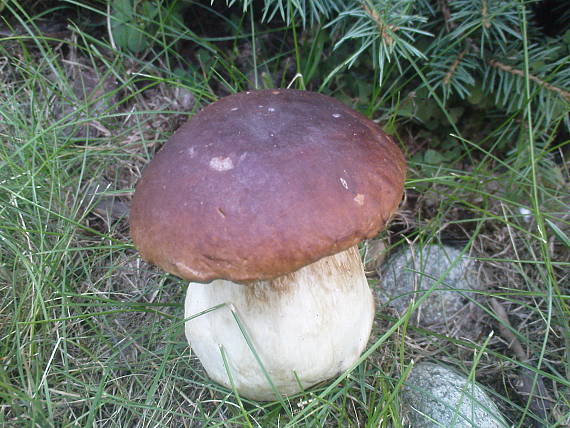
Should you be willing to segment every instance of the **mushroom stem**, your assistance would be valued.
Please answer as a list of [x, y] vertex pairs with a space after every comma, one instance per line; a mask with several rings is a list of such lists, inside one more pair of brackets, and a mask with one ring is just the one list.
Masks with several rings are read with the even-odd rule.
[[[221, 304], [219, 308], [188, 320], [185, 326], [187, 339], [211, 378], [229, 388], [231, 384], [222, 356], [222, 346], [233, 382], [241, 396], [258, 400], [276, 400], [274, 388], [281, 394], [289, 395], [341, 373], [356, 361], [366, 345], [370, 334], [374, 313], [373, 297], [367, 282], [358, 250], [356, 246], [322, 259], [293, 272], [270, 280], [257, 281], [246, 285], [218, 279], [208, 284], [190, 283], [185, 302], [185, 314], [187, 318]], [[250, 345], [246, 341], [242, 327], [249, 337]]]

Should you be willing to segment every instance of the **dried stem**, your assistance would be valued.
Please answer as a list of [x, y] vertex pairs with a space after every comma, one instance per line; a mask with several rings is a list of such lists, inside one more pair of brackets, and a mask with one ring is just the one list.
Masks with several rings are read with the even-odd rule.
[[528, 358], [526, 353], [523, 349], [522, 345], [518, 339], [514, 334], [509, 327], [513, 328], [512, 327], [505, 309], [495, 298], [491, 299], [491, 304], [495, 313], [499, 319], [503, 321], [499, 326], [500, 335], [508, 342], [510, 348], [512, 349], [518, 360], [523, 361], [521, 362], [527, 361]]
[[[525, 367], [521, 367], [516, 385], [516, 390], [520, 395], [528, 397], [530, 401], [529, 406], [534, 413], [544, 419], [547, 419], [550, 408], [553, 401], [548, 392], [541, 377]], [[502, 322], [499, 323], [499, 330], [500, 334], [509, 344], [509, 348], [511, 348], [519, 361], [528, 363], [529, 361], [527, 354], [523, 349], [522, 345], [518, 339], [511, 330], [512, 326], [508, 318], [507, 312], [497, 299], [491, 298], [491, 305], [496, 315]]]

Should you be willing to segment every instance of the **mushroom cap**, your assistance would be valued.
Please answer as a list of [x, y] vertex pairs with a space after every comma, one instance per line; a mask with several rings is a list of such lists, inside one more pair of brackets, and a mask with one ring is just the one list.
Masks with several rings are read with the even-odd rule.
[[374, 236], [383, 228], [401, 200], [405, 175], [405, 159], [397, 146], [376, 124], [333, 98], [312, 92], [280, 89], [243, 92], [223, 98], [207, 106], [177, 130], [145, 169], [136, 187], [130, 214], [131, 235], [143, 258], [169, 272], [191, 281], [206, 282], [219, 278], [242, 283], [281, 276], [350, 247], [362, 240]]

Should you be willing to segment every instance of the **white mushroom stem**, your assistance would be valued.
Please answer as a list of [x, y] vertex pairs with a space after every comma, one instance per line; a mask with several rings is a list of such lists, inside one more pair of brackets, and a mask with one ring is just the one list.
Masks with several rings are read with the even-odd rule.
[[[222, 304], [222, 306], [187, 321], [185, 326], [187, 339], [209, 375], [213, 380], [229, 388], [231, 384], [228, 374], [229, 369], [233, 383], [241, 396], [258, 400], [273, 400], [277, 398], [271, 383], [280, 394], [289, 395], [341, 373], [356, 361], [366, 345], [370, 334], [374, 313], [373, 299], [356, 246], [345, 251], [322, 259], [297, 271], [269, 281], [260, 281], [247, 285], [238, 284], [224, 280], [216, 280], [208, 284], [190, 283], [185, 302], [185, 314], [187, 318]], [[257, 358], [245, 339], [236, 317], [248, 334]], [[227, 360], [227, 369], [221, 352]]]

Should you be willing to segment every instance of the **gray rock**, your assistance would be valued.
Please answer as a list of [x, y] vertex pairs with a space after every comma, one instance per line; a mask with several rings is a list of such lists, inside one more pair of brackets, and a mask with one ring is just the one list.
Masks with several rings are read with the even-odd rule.
[[419, 428], [506, 428], [510, 426], [505, 420], [496, 405], [481, 387], [464, 376], [449, 368], [440, 365], [424, 362], [414, 367], [404, 385], [401, 398], [405, 417], [409, 423], [408, 427]]
[[[436, 245], [428, 245], [424, 247], [408, 247], [397, 252], [386, 261], [380, 272], [381, 280], [377, 288], [376, 293], [380, 303], [389, 305], [395, 308], [400, 315], [404, 314], [410, 304], [418, 300], [428, 290], [434, 285], [437, 290], [431, 293], [411, 317], [412, 323], [425, 326], [446, 322], [457, 315], [458, 311], [465, 309], [470, 297], [475, 297], [465, 291], [482, 288], [477, 277], [474, 260], [461, 255], [461, 251], [453, 247]], [[441, 277], [441, 282], [436, 284]]]

